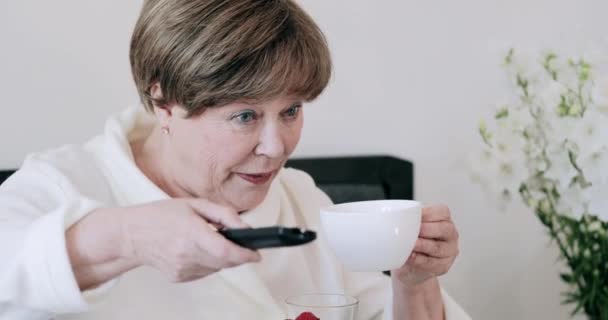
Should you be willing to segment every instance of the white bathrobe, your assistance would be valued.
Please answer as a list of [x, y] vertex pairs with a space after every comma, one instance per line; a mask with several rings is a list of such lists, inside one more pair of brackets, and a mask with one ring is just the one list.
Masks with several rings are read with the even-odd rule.
[[[159, 272], [149, 267], [137, 268], [93, 290], [80, 292], [66, 252], [65, 230], [95, 208], [133, 205], [169, 198], [166, 194], [150, 181], [135, 165], [129, 143], [149, 132], [153, 120], [138, 107], [129, 109], [108, 120], [104, 133], [83, 145], [73, 145], [28, 156], [21, 169], [0, 187], [0, 319], [81, 319], [86, 320], [155, 319], [285, 319], [285, 298], [292, 295], [317, 292], [330, 293], [346, 293], [359, 299], [358, 319], [391, 319], [391, 296], [390, 279], [379, 273], [352, 273], [344, 270], [329, 250], [321, 232], [318, 240], [304, 246], [262, 250], [263, 262], [226, 269], [196, 281], [177, 284], [171, 282]], [[266, 199], [256, 208], [241, 215], [243, 220], [254, 227], [276, 225], [299, 226], [319, 231], [319, 207], [330, 204], [329, 198], [318, 189], [306, 173], [292, 169], [282, 169], [272, 184]], [[468, 315], [443, 291], [446, 319], [452, 320], [469, 319]]]

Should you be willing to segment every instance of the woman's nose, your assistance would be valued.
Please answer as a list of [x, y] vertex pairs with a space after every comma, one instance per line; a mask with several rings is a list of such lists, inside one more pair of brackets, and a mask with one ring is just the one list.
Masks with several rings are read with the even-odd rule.
[[270, 158], [276, 158], [283, 157], [285, 153], [285, 144], [283, 135], [280, 124], [267, 124], [261, 132], [258, 144], [255, 150], [256, 155], [262, 155], [266, 156]]

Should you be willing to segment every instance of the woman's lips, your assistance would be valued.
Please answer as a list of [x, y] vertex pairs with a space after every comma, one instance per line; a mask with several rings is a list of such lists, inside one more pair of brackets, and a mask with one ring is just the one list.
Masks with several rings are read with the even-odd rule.
[[253, 184], [258, 185], [264, 184], [270, 180], [272, 178], [274, 171], [271, 172], [256, 174], [237, 173], [238, 176], [247, 181]]

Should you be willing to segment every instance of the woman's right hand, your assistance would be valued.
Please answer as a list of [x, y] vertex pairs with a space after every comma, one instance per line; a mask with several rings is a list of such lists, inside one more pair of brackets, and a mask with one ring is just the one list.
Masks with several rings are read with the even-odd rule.
[[259, 253], [236, 245], [226, 239], [216, 231], [214, 227], [243, 228], [249, 227], [240, 218], [236, 211], [225, 206], [221, 206], [204, 199], [172, 199], [126, 208], [121, 216], [123, 246], [121, 250], [124, 256], [133, 259], [140, 265], [146, 265], [156, 268], [167, 276], [173, 282], [184, 282], [198, 279], [224, 268], [232, 267], [246, 263], [259, 261], [261, 257]]
[[233, 228], [241, 228], [248, 227], [240, 218], [236, 211], [203, 199], [172, 199], [129, 207], [96, 209], [66, 230], [66, 244], [71, 265], [77, 282], [81, 290], [93, 288], [141, 265], [147, 265], [157, 269], [167, 276], [172, 282], [183, 282], [198, 279], [218, 270], [260, 260], [260, 253], [237, 246], [219, 234], [213, 226]]

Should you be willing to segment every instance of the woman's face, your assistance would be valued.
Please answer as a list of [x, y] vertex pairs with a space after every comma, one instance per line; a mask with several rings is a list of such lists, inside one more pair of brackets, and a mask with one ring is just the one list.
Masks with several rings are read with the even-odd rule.
[[239, 211], [252, 209], [262, 202], [268, 191], [271, 183], [299, 141], [303, 123], [302, 104], [298, 99], [282, 97], [264, 103], [252, 104], [239, 102], [215, 108], [208, 108], [200, 115], [185, 119], [185, 110], [179, 107], [173, 108], [170, 116], [166, 119], [170, 132], [165, 139], [171, 140], [166, 144], [168, 151], [167, 158], [171, 160], [169, 182], [190, 196], [206, 198], [214, 202], [230, 206]]

